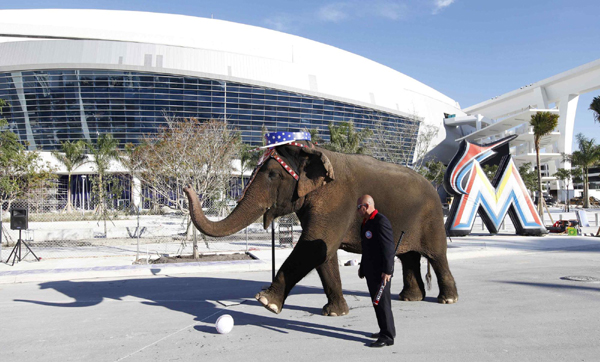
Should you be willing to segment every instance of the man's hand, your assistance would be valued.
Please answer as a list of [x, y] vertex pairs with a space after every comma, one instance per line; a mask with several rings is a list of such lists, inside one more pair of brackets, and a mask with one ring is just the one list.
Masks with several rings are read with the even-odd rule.
[[391, 279], [391, 275], [383, 273], [382, 272], [381, 279], [382, 277], [382, 281], [385, 287], [386, 284], [387, 286], [387, 281], [388, 283]]
[[359, 267], [358, 270], [358, 277], [361, 279], [365, 278], [364, 277], [363, 273], [362, 275], [361, 267]]

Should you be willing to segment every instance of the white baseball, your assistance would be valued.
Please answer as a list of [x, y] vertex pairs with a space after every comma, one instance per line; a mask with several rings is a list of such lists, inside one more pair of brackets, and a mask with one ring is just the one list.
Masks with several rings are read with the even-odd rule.
[[225, 334], [229, 333], [233, 329], [234, 323], [232, 316], [228, 314], [224, 314], [218, 318], [215, 324], [215, 327], [217, 331], [221, 334]]

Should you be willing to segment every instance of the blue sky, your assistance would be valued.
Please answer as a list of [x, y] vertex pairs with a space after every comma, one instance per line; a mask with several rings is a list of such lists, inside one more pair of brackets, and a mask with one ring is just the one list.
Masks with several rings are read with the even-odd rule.
[[[375, 0], [305, 1], [183, 0], [101, 0], [29, 0], [25, 2], [0, 0], [0, 8], [82, 8], [132, 10], [179, 14], [202, 17], [209, 17], [274, 29], [331, 45], [360, 55], [383, 64], [412, 77], [438, 90], [459, 102], [463, 108], [486, 100], [600, 58], [600, 0], [515, 0], [493, 1], [471, 0]], [[588, 108], [593, 97], [600, 95], [600, 90], [580, 96], [574, 134], [581, 132], [600, 141], [600, 124], [594, 123], [592, 113]]]

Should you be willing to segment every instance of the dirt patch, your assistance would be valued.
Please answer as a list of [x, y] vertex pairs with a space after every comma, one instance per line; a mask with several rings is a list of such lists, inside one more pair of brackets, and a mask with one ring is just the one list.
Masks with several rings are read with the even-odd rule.
[[196, 259], [191, 255], [181, 255], [170, 257], [161, 256], [160, 258], [154, 260], [150, 260], [148, 264], [156, 264], [177, 263], [200, 262], [225, 261], [248, 260], [254, 260], [253, 257], [245, 253], [233, 253], [231, 254], [202, 254]]

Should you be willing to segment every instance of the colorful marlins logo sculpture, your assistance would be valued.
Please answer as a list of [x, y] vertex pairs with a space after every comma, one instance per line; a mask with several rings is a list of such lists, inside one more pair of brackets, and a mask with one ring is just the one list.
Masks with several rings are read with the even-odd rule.
[[548, 233], [536, 211], [536, 210], [510, 154], [503, 157], [493, 181], [490, 183], [482, 168], [481, 163], [495, 154], [494, 150], [509, 143], [517, 135], [513, 135], [491, 144], [483, 145], [472, 144], [464, 140], [460, 144], [459, 149], [447, 168], [444, 179], [444, 187], [448, 193], [455, 196], [446, 223], [446, 228], [448, 236], [464, 236], [470, 234], [478, 212], [489, 231], [493, 234], [498, 233], [499, 227], [508, 212], [518, 235], [542, 235]]

